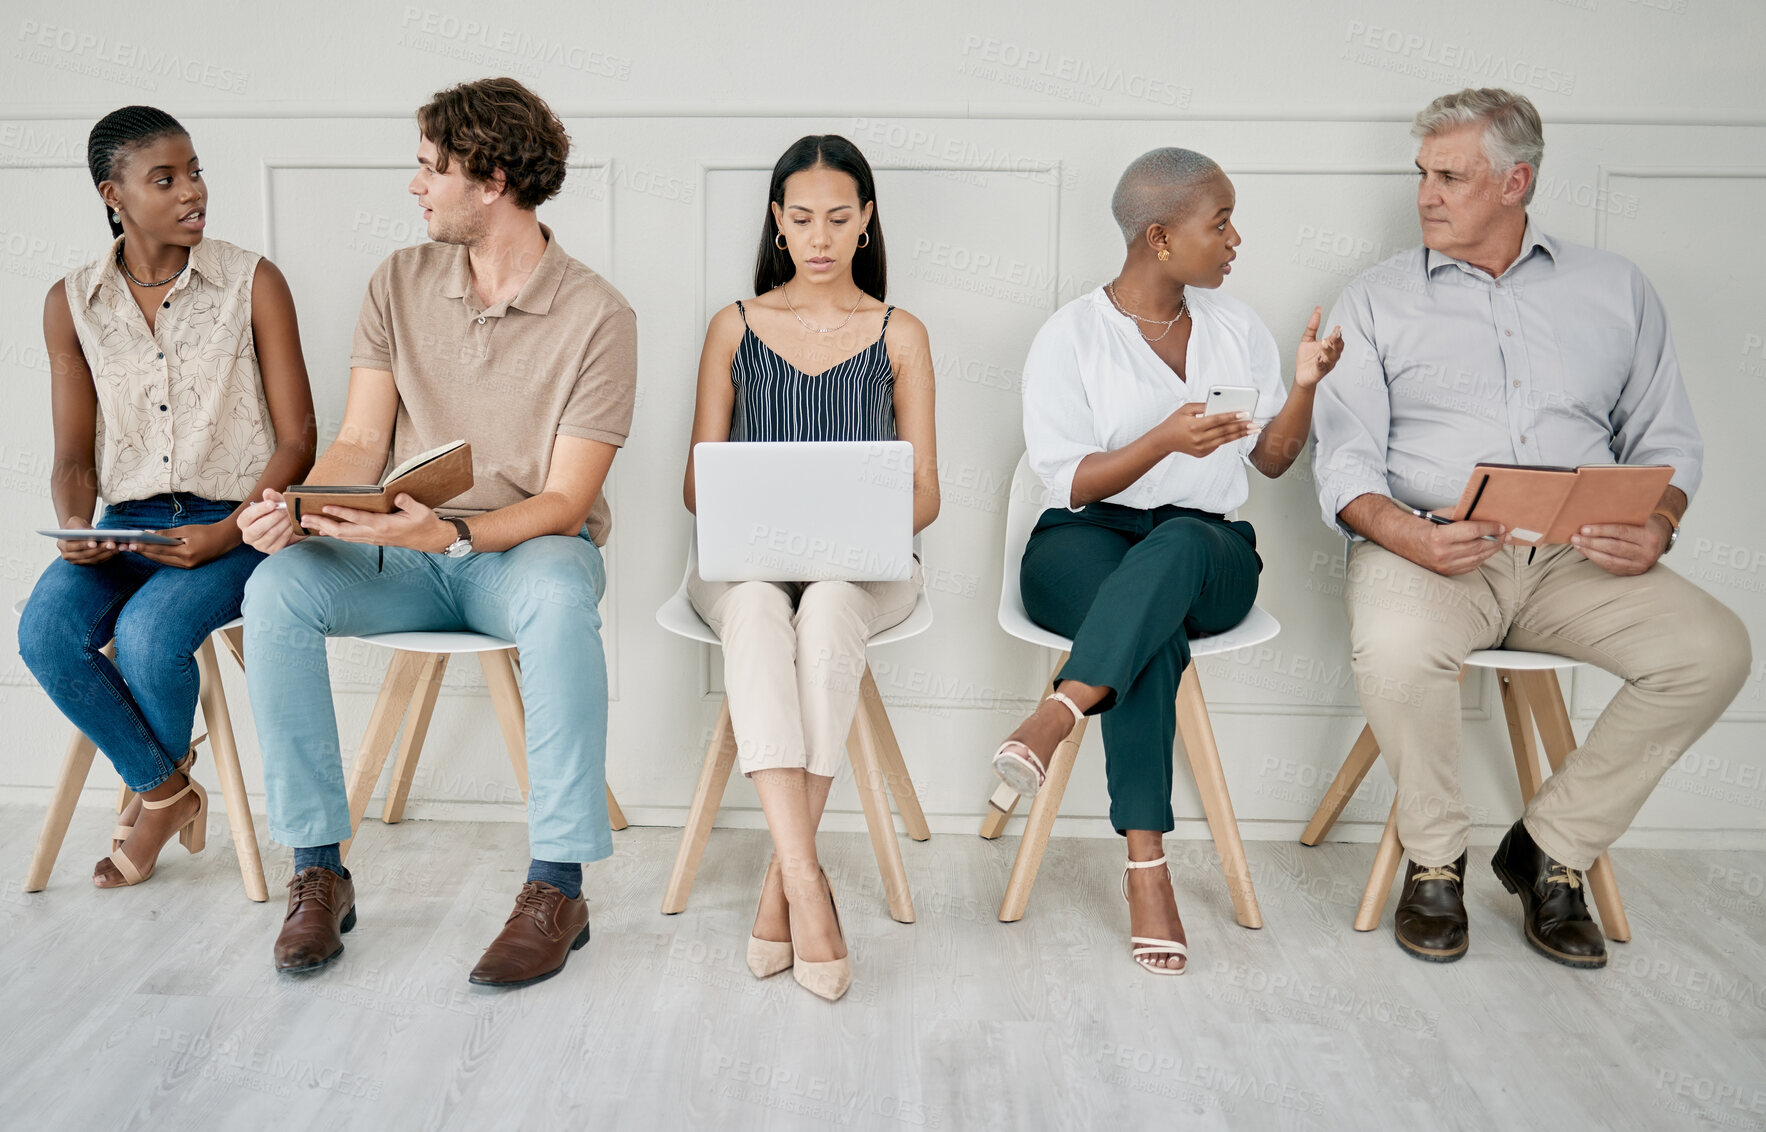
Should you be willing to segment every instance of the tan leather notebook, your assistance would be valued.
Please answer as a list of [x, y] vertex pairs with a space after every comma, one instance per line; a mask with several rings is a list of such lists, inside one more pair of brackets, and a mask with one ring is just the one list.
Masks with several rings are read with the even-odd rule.
[[1472, 520], [1499, 522], [1507, 528], [1512, 541], [1527, 545], [1565, 544], [1584, 525], [1605, 523], [1639, 525], [1647, 521], [1673, 476], [1671, 465], [1585, 465], [1578, 468], [1492, 464], [1477, 464], [1450, 517], [1455, 521]]
[[298, 524], [303, 510], [316, 511], [328, 505], [349, 507], [383, 514], [395, 511], [394, 500], [404, 492], [428, 507], [438, 507], [468, 491], [474, 484], [470, 444], [460, 439], [412, 457], [387, 473], [380, 483], [369, 485], [292, 485], [283, 493], [288, 502], [294, 523]]

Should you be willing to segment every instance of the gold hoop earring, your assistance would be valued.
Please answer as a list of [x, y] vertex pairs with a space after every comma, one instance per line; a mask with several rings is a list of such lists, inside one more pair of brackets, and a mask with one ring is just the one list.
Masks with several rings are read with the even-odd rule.
[[861, 232], [860, 241], [857, 246], [860, 250], [869, 246], [870, 240], [868, 230]]
[[1170, 256], [1169, 250], [1161, 249], [1157, 254], [1157, 259], [1162, 262], [1169, 260]]
[[787, 250], [787, 246], [781, 231], [775, 235], [775, 245], [778, 250]]

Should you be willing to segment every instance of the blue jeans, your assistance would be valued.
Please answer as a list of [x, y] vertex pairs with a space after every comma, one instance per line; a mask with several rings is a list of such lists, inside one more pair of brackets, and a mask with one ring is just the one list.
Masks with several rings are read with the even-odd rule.
[[507, 551], [475, 554], [459, 559], [397, 547], [386, 548], [382, 567], [375, 547], [313, 536], [273, 554], [256, 572], [245, 592], [246, 648], [252, 702], [264, 761], [271, 837], [294, 848], [327, 845], [352, 837], [337, 725], [330, 689], [325, 638], [420, 630], [470, 630], [514, 641], [520, 653], [530, 787], [528, 805], [532, 857], [557, 862], [591, 862], [613, 853], [603, 784], [608, 695], [598, 602], [606, 584], [600, 550], [585, 535], [534, 537]]
[[[193, 654], [214, 630], [237, 617], [247, 579], [265, 556], [242, 544], [220, 558], [192, 569], [165, 566], [128, 551], [94, 565], [76, 565], [58, 558], [42, 573], [22, 614], [18, 632], [20, 654], [32, 674], [63, 714], [104, 752], [132, 791], [147, 791], [164, 782], [187, 752], [201, 682]], [[236, 502], [210, 500], [184, 493], [172, 493], [108, 506], [96, 525], [101, 529], [138, 528], [159, 529], [223, 521], [237, 506]], [[115, 662], [101, 651], [114, 639]]]

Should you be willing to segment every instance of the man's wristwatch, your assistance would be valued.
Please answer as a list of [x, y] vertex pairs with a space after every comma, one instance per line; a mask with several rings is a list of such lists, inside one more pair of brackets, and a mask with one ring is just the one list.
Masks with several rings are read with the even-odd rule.
[[441, 552], [451, 558], [462, 558], [472, 553], [473, 549], [470, 531], [465, 520], [455, 517], [441, 517], [455, 527], [459, 537]]
[[1652, 512], [1652, 516], [1659, 515], [1668, 521], [1670, 528], [1670, 534], [1666, 545], [1663, 550], [1664, 555], [1673, 549], [1677, 542], [1679, 523], [1674, 516], [1664, 509], [1659, 508]]

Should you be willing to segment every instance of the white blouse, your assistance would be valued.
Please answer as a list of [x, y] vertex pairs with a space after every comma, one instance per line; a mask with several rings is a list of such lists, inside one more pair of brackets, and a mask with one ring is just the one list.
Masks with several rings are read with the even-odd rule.
[[213, 500], [240, 501], [249, 494], [274, 452], [275, 438], [258, 364], [252, 328], [252, 287], [260, 255], [210, 237], [192, 247], [188, 269], [156, 297], [164, 304], [151, 330], [117, 267], [114, 254], [120, 239], [106, 256], [71, 272], [65, 279], [66, 296], [82, 350], [92, 375], [98, 403], [95, 454], [99, 493], [107, 504], [147, 498], [166, 492], [187, 492]]
[[[1120, 449], [1142, 436], [1186, 403], [1204, 400], [1212, 386], [1253, 386], [1260, 392], [1253, 418], [1262, 425], [1275, 417], [1286, 401], [1279, 354], [1272, 335], [1248, 305], [1218, 291], [1187, 289], [1192, 324], [1183, 380], [1157, 355], [1129, 317], [1117, 311], [1101, 287], [1067, 303], [1046, 322], [1034, 340], [1023, 371], [1023, 422], [1030, 465], [1054, 498], [1070, 501], [1074, 474], [1085, 455]], [[1108, 502], [1145, 510], [1168, 504], [1225, 514], [1241, 506], [1250, 494], [1245, 468], [1256, 437], [1247, 437], [1199, 458], [1173, 452]]]

